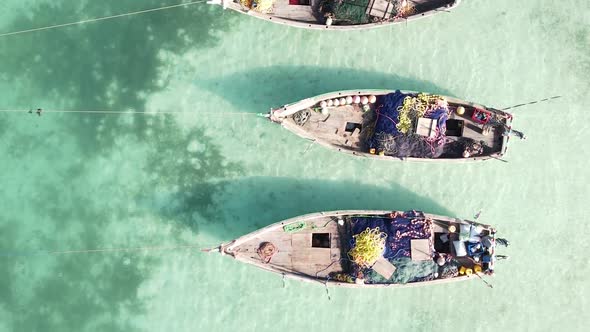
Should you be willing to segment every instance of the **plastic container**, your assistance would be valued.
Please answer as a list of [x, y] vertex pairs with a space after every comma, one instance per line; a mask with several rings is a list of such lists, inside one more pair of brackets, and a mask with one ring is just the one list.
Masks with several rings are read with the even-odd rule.
[[491, 119], [492, 113], [488, 111], [482, 109], [478, 109], [476, 108], [472, 116], [472, 120], [480, 124], [484, 124], [488, 122]]
[[466, 267], [462, 266], [459, 268], [459, 274], [461, 275], [465, 274], [466, 270]]

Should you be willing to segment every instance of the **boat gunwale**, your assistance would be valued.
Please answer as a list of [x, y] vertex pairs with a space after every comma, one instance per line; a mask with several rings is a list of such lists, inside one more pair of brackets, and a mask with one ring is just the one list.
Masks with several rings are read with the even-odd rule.
[[[367, 284], [360, 284], [318, 279], [308, 275], [299, 273], [270, 264], [266, 264], [241, 255], [231, 249], [261, 234], [292, 223], [328, 217], [333, 217], [351, 215], [385, 215], [394, 211], [388, 210], [335, 210], [306, 214], [283, 220], [257, 230], [235, 239], [227, 244], [223, 244], [219, 247], [219, 251], [225, 255], [229, 255], [237, 260], [257, 267], [272, 272], [276, 273], [288, 278], [307, 282], [314, 283], [352, 288], [378, 287], [383, 288], [388, 288], [413, 287], [462, 281], [472, 278], [466, 275], [443, 279], [437, 279], [425, 281], [402, 284], [383, 284], [379, 283]], [[472, 225], [480, 225], [487, 229], [491, 229], [492, 226], [458, 218], [426, 213], [423, 214], [427, 218], [450, 222]], [[480, 277], [477, 272], [476, 276]]]
[[303, 29], [324, 30], [334, 30], [338, 31], [355, 30], [359, 30], [382, 27], [393, 25], [416, 20], [432, 16], [440, 12], [448, 12], [456, 8], [461, 2], [461, 0], [454, 0], [454, 2], [447, 7], [443, 6], [401, 19], [395, 19], [391, 21], [387, 21], [372, 23], [353, 25], [328, 25], [287, 19], [268, 14], [260, 13], [250, 10], [246, 10], [238, 3], [234, 2], [231, 0], [221, 0], [221, 4], [224, 8], [228, 8], [237, 12], [260, 19], [270, 21], [276, 23]]
[[[343, 90], [331, 92], [304, 99], [294, 103], [285, 105], [278, 108], [271, 108], [269, 117], [271, 121], [279, 123], [288, 130], [299, 136], [312, 141], [333, 150], [357, 156], [382, 160], [390, 160], [417, 162], [427, 162], [460, 163], [482, 161], [501, 158], [505, 153], [508, 147], [509, 137], [504, 136], [499, 151], [485, 155], [467, 158], [429, 158], [407, 157], [384, 156], [356, 150], [342, 148], [322, 139], [309, 135], [308, 132], [295, 125], [288, 122], [282, 121], [282, 119], [301, 110], [312, 106], [324, 100], [345, 95], [365, 95], [370, 94], [383, 95], [397, 91], [407, 94], [416, 94], [421, 92], [406, 90], [376, 89], [359, 89], [357, 90]], [[482, 109], [505, 116], [507, 126], [511, 125], [513, 116], [509, 113], [497, 109], [489, 108], [484, 105], [448, 96], [444, 96], [448, 101], [459, 104]]]

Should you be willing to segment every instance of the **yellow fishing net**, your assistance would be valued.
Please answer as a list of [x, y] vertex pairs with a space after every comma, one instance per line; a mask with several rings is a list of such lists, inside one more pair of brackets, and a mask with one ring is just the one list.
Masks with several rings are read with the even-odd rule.
[[347, 253], [353, 262], [362, 267], [371, 267], [382, 254], [385, 247], [385, 241], [387, 237], [386, 233], [380, 231], [379, 227], [377, 227], [372, 229], [368, 228], [364, 231], [352, 237], [355, 239], [355, 246]]
[[426, 93], [420, 93], [415, 97], [411, 97], [409, 96], [404, 99], [403, 104], [398, 110], [399, 112], [399, 121], [396, 126], [399, 131], [405, 134], [413, 128], [412, 119], [416, 119], [423, 116], [426, 112], [428, 110], [438, 105], [446, 100], [442, 96], [425, 94]]

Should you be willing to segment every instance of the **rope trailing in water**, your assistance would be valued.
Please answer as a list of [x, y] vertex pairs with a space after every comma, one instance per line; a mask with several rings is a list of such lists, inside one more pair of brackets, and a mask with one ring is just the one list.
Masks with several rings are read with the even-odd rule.
[[187, 245], [183, 246], [153, 246], [139, 247], [117, 248], [90, 249], [74, 250], [51, 251], [47, 250], [34, 251], [22, 252], [0, 252], [0, 256], [26, 256], [49, 255], [60, 255], [73, 254], [94, 253], [117, 252], [140, 251], [172, 250], [181, 249], [189, 249], [198, 248], [198, 245]]
[[200, 0], [184, 3], [178, 4], [143, 10], [108, 16], [90, 19], [73, 22], [42, 27], [23, 30], [5, 33], [0, 34], [0, 37], [21, 34], [38, 31], [53, 29], [57, 28], [94, 22], [111, 19], [129, 16], [152, 12], [169, 9], [186, 6], [194, 4], [203, 3], [207, 0]]
[[50, 113], [66, 113], [89, 114], [144, 114], [148, 115], [167, 114], [184, 114], [207, 115], [229, 116], [230, 115], [254, 115], [262, 117], [269, 117], [266, 113], [233, 112], [204, 112], [182, 111], [142, 111], [128, 110], [124, 111], [112, 110], [44, 110], [38, 109], [37, 111], [20, 109], [0, 109], [0, 113], [35, 113], [40, 116], [41, 114]]
[[385, 241], [387, 237], [386, 233], [380, 231], [379, 227], [371, 229], [367, 228], [362, 232], [353, 236], [355, 243], [354, 248], [349, 251], [348, 254], [353, 262], [362, 267], [370, 268], [374, 264], [382, 253], [385, 247]]
[[501, 111], [505, 111], [511, 109], [533, 104], [548, 101], [555, 99], [561, 98], [563, 96], [552, 96], [554, 97], [550, 97], [538, 100], [537, 101], [533, 101], [526, 103], [519, 104], [501, 109]]

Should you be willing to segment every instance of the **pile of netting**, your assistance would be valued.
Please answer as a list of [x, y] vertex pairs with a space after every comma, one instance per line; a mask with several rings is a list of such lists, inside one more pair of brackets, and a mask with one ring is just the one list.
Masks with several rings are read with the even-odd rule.
[[405, 257], [410, 257], [410, 240], [415, 239], [427, 239], [431, 237], [432, 231], [432, 224], [430, 220], [425, 218], [422, 212], [409, 211], [408, 212], [400, 213], [392, 217], [387, 217], [383, 216], [377, 217], [372, 216], [362, 217], [355, 217], [351, 219], [353, 238], [367, 229], [377, 229], [384, 234], [385, 244], [385, 249], [382, 253], [384, 258], [391, 259]]
[[367, 268], [372, 266], [382, 254], [385, 248], [385, 245], [387, 234], [380, 231], [379, 227], [374, 228], [367, 228], [359, 234], [353, 235], [353, 243], [352, 249], [347, 253], [352, 261], [359, 266]]
[[379, 151], [383, 151], [388, 155], [399, 157], [412, 157], [435, 158], [442, 156], [444, 152], [444, 144], [435, 144], [421, 136], [416, 134], [400, 135], [396, 136], [382, 132], [374, 134], [372, 138], [374, 145], [370, 145]]
[[[368, 139], [368, 147], [392, 156], [404, 157], [438, 158], [444, 153], [444, 146], [446, 142], [446, 122], [450, 114], [447, 101], [440, 96], [421, 93], [417, 94], [407, 94], [397, 91], [381, 97], [381, 104], [376, 110], [376, 118], [373, 136]], [[437, 121], [434, 135], [430, 137], [422, 136], [415, 133], [415, 128], [419, 118], [429, 118]]]
[[[335, 25], [352, 25], [363, 24], [401, 18], [406, 18], [416, 13], [416, 9], [412, 2], [408, 0], [388, 0], [391, 4], [381, 10], [374, 11], [370, 11], [368, 7], [371, 2], [370, 0], [324, 0], [320, 6], [320, 12], [327, 16], [332, 17], [333, 21]], [[387, 7], [389, 15], [383, 12]], [[371, 16], [369, 12], [373, 14], [379, 16]]]
[[326, 16], [332, 17], [334, 25], [353, 25], [369, 23], [369, 17], [366, 13], [369, 2], [369, 0], [325, 0], [320, 6], [320, 11]]
[[264, 13], [264, 14], [272, 12], [275, 0], [240, 0], [240, 4], [244, 7], [260, 13]]
[[[351, 218], [352, 231], [351, 252], [355, 250], [359, 237], [372, 233], [372, 239], [379, 244], [383, 243], [383, 247], [377, 246], [371, 251], [370, 259], [362, 259], [360, 265], [349, 252], [352, 261], [351, 276], [362, 276], [366, 283], [403, 283], [429, 280], [434, 279], [438, 268], [434, 260], [416, 261], [411, 261], [411, 239], [431, 239], [432, 233], [432, 221], [425, 217], [423, 213], [415, 211], [409, 211], [401, 213], [395, 213], [389, 216], [361, 216]], [[369, 267], [381, 256], [396, 266], [396, 270], [390, 279], [386, 280]], [[372, 254], [379, 252], [377, 258]], [[433, 244], [431, 243], [432, 252], [434, 252]]]
[[435, 279], [439, 269], [438, 265], [433, 260], [423, 261], [413, 261], [409, 258], [402, 258], [394, 259], [390, 261], [396, 268], [396, 270], [390, 279], [386, 279], [382, 276], [372, 270], [367, 270], [365, 274], [365, 280], [369, 283], [387, 283], [404, 284], [410, 282], [421, 282]]

